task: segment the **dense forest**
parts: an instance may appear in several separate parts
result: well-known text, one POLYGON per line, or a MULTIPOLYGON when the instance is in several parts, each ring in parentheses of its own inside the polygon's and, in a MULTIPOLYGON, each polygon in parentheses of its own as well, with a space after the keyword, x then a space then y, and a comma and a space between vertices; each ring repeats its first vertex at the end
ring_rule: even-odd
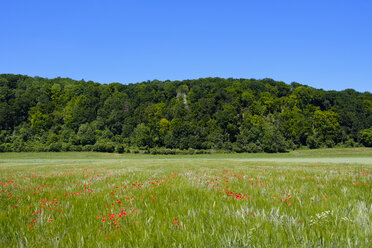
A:
POLYGON ((325 91, 297 83, 288 84, 272 80, 206 78, 193 80, 175 81, 161 81, 157 80, 125 85, 120 83, 102 84, 93 82, 77 81, 67 78, 50 79, 9 74, 0 74, 0 151, 86 151, 150 153, 156 154, 220 152, 282 152, 303 147, 312 148, 342 146, 372 146, 372 94, 368 92, 361 93, 351 89, 340 91, 325 91))

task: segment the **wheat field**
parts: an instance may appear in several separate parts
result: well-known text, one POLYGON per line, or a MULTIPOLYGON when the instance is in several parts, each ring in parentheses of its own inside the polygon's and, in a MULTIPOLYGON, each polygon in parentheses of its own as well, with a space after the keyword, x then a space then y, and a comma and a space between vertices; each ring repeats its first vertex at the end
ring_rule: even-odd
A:
POLYGON ((329 149, 314 151, 298 151, 285 154, 244 154, 180 155, 158 156, 139 154, 75 153, 0 153, 0 247, 294 247, 371 247, 372 239, 372 149, 360 148, 356 149, 329 149))

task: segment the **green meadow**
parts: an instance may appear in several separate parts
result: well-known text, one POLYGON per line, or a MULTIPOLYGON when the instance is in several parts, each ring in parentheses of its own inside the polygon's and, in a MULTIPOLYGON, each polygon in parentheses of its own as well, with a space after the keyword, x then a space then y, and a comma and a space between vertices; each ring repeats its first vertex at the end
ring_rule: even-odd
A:
POLYGON ((282 154, 233 154, 177 155, 119 154, 85 152, 77 153, 0 153, 0 247, 372 247, 372 148, 363 148, 341 149, 301 150, 282 154))

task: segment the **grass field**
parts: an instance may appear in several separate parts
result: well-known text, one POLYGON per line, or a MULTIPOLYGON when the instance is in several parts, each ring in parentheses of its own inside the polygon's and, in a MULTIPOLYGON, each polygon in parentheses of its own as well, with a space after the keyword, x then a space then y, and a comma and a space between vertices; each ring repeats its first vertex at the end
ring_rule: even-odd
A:
POLYGON ((0 153, 0 247, 196 247, 372 247, 372 150, 365 148, 352 149, 333 149, 297 151, 285 154, 223 154, 201 155, 165 155, 81 153, 0 153))

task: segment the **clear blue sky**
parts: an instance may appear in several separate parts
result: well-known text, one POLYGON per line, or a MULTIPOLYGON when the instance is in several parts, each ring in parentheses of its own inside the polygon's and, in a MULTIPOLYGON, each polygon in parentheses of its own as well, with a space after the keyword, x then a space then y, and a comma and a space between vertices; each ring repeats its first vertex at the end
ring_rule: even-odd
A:
POLYGON ((18 0, 0 2, 0 73, 13 73, 52 78, 60 76, 106 83, 114 82, 131 83, 155 79, 164 80, 178 80, 205 77, 263 78, 268 77, 288 83, 294 81, 318 88, 339 90, 347 88, 353 88, 359 91, 372 91, 372 1, 366 0, 342 1, 319 0, 305 1, 282 1, 216 0, 210 1, 178 0, 124 1, 107 0, 103 1, 62 0, 58 1, 18 0))

